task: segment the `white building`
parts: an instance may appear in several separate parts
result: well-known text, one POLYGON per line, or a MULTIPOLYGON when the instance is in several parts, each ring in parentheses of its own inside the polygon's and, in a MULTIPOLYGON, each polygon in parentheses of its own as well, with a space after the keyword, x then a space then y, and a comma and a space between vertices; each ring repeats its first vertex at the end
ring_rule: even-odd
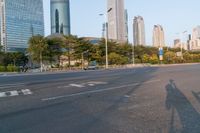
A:
POLYGON ((124 0, 108 0, 107 2, 107 6, 108 10, 111 10, 108 13, 108 38, 114 40, 118 41, 119 42, 123 42, 121 43, 127 42, 128 39, 127 32, 126 19, 124 5, 124 0))
POLYGON ((145 28, 144 21, 143 17, 139 16, 137 17, 135 17, 133 21, 133 35, 134 45, 137 45, 135 46, 140 45, 144 45, 142 46, 146 45, 145 38, 145 28))
POLYGON ((163 27, 160 25, 155 25, 153 31, 153 46, 156 47, 164 47, 165 45, 164 28, 163 30, 163 27))

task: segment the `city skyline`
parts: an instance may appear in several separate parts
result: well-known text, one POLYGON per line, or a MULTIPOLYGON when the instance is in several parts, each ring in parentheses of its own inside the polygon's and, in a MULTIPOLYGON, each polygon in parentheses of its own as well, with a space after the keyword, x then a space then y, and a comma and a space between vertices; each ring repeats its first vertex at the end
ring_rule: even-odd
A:
MULTIPOLYGON (((132 29, 132 20, 135 16, 140 15, 145 19, 146 35, 146 41, 147 45, 152 45, 152 27, 156 24, 161 24, 165 28, 166 38, 166 43, 172 46, 174 38, 178 38, 176 33, 186 30, 191 34, 193 27, 200 24, 200 14, 197 14, 198 10, 198 6, 200 3, 200 1, 196 0, 187 1, 180 1, 181 0, 173 1, 172 0, 166 1, 162 1, 157 0, 151 1, 145 1, 143 0, 137 1, 125 0, 125 7, 128 11, 129 21, 129 40, 132 44, 133 41, 132 36, 133 36, 132 29), (181 2, 181 6, 179 6, 181 2)), ((88 0, 83 1, 73 0, 71 3, 71 26, 72 34, 80 36, 90 36, 101 37, 102 33, 102 24, 105 20, 104 18, 99 16, 98 14, 106 12, 107 6, 107 1, 98 0, 94 1, 88 0)), ((50 24, 49 20, 50 20, 49 14, 50 0, 44 0, 45 12, 45 26, 46 28, 45 35, 48 35, 50 32, 50 24)))

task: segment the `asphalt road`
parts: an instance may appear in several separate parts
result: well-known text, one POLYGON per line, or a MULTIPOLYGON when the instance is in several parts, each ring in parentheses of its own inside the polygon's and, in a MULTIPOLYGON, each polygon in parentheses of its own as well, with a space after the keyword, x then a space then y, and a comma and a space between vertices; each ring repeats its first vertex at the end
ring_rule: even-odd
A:
POLYGON ((70 73, 44 74, 14 75, 0 76, 0 133, 200 133, 200 65, 184 65, 180 66, 156 67, 149 67, 129 69, 90 71, 70 73))

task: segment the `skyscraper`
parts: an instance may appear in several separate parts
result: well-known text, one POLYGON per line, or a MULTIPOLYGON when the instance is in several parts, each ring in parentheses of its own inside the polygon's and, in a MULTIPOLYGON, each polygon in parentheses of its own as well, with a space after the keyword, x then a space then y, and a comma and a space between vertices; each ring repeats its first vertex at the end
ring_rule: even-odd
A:
POLYGON ((196 26, 198 27, 193 28, 192 34, 192 38, 189 42, 189 49, 192 50, 200 50, 200 26, 196 26))
POLYGON ((153 31, 153 46, 155 47, 159 47, 157 48, 161 47, 164 47, 165 46, 164 31, 163 27, 160 25, 155 25, 153 31))
POLYGON ((19 51, 24 52, 25 50, 28 46, 28 41, 31 36, 39 34, 44 36, 44 27, 43 6, 43 0, 1 0, 0 3, 0 33, 1 45, 3 45, 5 51, 8 52, 15 51, 19 51))
POLYGON ((70 4, 69 0, 51 0, 51 34, 55 34, 55 33, 67 35, 70 35, 70 4))
POLYGON ((195 26, 197 27, 193 28, 192 36, 192 40, 200 39, 200 26, 195 26))
POLYGON ((128 31, 129 33, 128 26, 128 18, 129 20, 128 16, 128 12, 126 8, 125 13, 125 38, 127 39, 127 43, 129 41, 128 38, 128 31))
POLYGON ((143 17, 139 16, 134 18, 133 27, 134 45, 137 45, 135 46, 139 45, 143 45, 147 44, 145 42, 145 28, 144 21, 143 17))
POLYGON ((124 0, 108 0, 108 10, 111 9, 112 9, 108 14, 108 38, 111 39, 115 40, 119 42, 123 42, 121 43, 127 42, 128 38, 127 34, 126 25, 124 5, 124 0))

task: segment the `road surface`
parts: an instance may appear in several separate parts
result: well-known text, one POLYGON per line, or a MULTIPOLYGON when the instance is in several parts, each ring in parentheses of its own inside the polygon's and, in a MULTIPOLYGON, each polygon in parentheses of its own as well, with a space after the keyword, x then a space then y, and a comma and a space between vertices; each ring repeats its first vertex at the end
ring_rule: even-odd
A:
POLYGON ((181 66, 154 67, 150 67, 127 69, 90 71, 70 73, 42 74, 18 75, 0 75, 0 133, 200 133, 200 65, 183 65, 181 66))

